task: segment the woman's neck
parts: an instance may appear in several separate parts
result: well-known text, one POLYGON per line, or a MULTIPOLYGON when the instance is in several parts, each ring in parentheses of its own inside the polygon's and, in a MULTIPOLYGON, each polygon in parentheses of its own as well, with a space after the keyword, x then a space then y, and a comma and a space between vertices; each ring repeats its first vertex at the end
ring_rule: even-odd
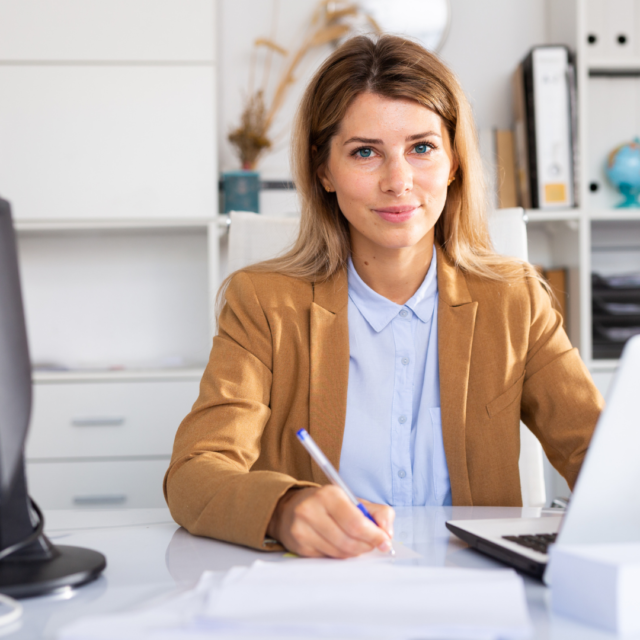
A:
POLYGON ((434 249, 433 236, 425 238, 419 245, 400 249, 391 249, 359 242, 352 235, 352 260, 357 273, 368 286, 380 295, 400 305, 404 304, 413 296, 424 280, 430 266, 434 249))

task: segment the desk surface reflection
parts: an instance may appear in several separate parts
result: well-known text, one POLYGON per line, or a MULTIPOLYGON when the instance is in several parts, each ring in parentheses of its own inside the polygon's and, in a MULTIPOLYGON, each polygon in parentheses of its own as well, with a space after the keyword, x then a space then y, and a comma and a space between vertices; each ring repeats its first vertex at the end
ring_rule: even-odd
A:
MULTIPOLYGON (((257 559, 278 562, 283 561, 283 554, 261 552, 189 534, 173 522, 167 509, 141 509, 135 510, 70 511, 50 511, 46 513, 46 531, 54 543, 84 546, 98 550, 107 556, 107 568, 100 579, 75 591, 23 601, 25 614, 13 631, 5 629, 6 637, 18 639, 54 638, 61 627, 81 616, 113 612, 133 607, 164 594, 192 587, 204 570, 223 571, 237 565, 248 565, 257 559)), ((400 561, 406 564, 474 568, 497 568, 503 565, 468 548, 466 544, 451 535, 445 527, 446 520, 455 519, 522 517, 545 517, 539 509, 479 507, 398 508, 395 529, 395 539, 417 552, 421 557, 400 561)), ((548 589, 540 583, 524 576, 528 606, 535 628, 535 638, 542 640, 603 640, 613 636, 550 613, 548 589)))

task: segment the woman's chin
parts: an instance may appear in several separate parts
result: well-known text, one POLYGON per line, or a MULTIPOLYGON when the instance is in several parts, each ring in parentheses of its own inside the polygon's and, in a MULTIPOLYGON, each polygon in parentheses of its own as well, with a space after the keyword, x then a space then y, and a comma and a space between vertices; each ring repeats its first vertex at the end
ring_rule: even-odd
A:
POLYGON ((433 237, 432 228, 425 232, 393 233, 376 239, 375 244, 388 251, 418 249, 424 248, 428 245, 431 246, 433 242, 433 237))
POLYGON ((422 239, 416 241, 392 242, 383 242, 377 243, 381 250, 388 252, 398 252, 414 250, 425 250, 425 244, 422 239))

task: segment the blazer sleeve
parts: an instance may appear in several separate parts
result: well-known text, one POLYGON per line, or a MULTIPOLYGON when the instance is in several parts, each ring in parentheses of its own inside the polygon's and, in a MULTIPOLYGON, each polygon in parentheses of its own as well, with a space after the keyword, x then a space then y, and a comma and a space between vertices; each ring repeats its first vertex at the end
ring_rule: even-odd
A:
POLYGON ((299 481, 285 474, 271 471, 250 471, 258 457, 263 430, 270 416, 270 401, 272 378, 272 341, 269 325, 250 276, 244 272, 233 276, 226 293, 226 303, 220 315, 218 335, 214 338, 210 358, 201 382, 199 396, 192 410, 180 425, 176 435, 171 462, 164 480, 164 494, 174 520, 192 533, 261 549, 278 550, 283 548, 274 542, 265 541, 266 530, 278 500, 291 488, 316 485, 299 481))
POLYGON ((550 462, 566 480, 573 491, 575 482, 604 402, 579 354, 578 349, 572 347, 563 328, 561 315, 552 308, 549 296, 537 281, 528 279, 531 304, 531 321, 521 408, 523 421, 540 441, 550 462))

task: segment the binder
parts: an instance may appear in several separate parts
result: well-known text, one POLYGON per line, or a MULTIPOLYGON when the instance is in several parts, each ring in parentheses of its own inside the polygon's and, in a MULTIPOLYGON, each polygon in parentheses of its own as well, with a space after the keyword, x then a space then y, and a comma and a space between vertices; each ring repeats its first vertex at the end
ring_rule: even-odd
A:
POLYGON ((576 100, 573 88, 575 76, 569 50, 563 46, 540 46, 531 50, 514 74, 514 104, 516 152, 520 201, 525 208, 570 208, 576 205, 574 179, 575 173, 574 160, 576 140, 572 115, 572 100, 576 100))

